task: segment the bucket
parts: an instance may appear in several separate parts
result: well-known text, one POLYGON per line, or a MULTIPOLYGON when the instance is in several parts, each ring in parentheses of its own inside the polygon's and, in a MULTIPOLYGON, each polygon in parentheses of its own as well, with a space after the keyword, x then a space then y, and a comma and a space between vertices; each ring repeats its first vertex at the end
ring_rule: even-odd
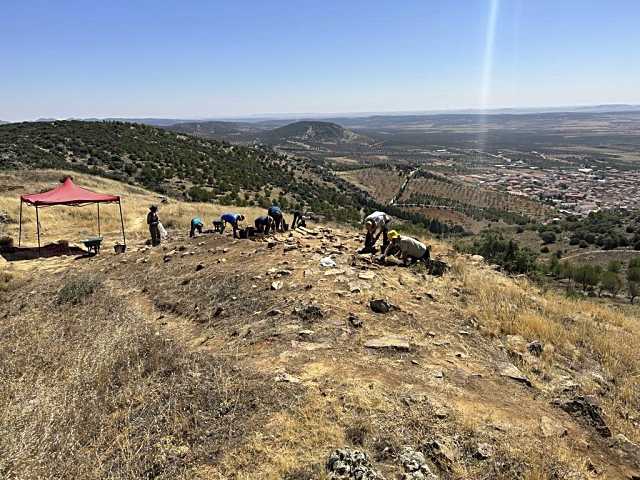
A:
POLYGON ((116 254, 120 254, 125 253, 126 249, 126 245, 124 244, 115 244, 114 246, 114 250, 116 254))

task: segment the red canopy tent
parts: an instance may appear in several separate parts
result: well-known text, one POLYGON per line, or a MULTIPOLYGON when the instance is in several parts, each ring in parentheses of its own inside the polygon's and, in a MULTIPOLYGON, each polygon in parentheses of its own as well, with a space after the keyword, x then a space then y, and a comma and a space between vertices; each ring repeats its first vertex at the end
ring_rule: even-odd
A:
POLYGON ((59 205, 74 206, 82 206, 93 203, 97 204, 97 218, 98 234, 100 237, 100 203, 118 203, 121 221, 123 243, 126 244, 125 233, 120 196, 100 194, 75 185, 71 177, 67 177, 59 186, 49 191, 37 194, 21 195, 20 211, 19 246, 21 242, 22 218, 22 207, 24 202, 36 208, 37 233, 38 237, 38 247, 40 251, 40 235, 39 208, 43 207, 59 205))

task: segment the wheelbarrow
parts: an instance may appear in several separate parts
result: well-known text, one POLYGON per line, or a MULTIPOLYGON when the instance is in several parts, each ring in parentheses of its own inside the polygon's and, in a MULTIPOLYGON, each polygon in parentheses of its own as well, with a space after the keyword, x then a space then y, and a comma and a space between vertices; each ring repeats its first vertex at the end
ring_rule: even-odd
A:
POLYGON ((99 253, 101 245, 103 238, 101 237, 96 237, 92 238, 89 238, 82 241, 88 251, 89 255, 96 255, 99 253))

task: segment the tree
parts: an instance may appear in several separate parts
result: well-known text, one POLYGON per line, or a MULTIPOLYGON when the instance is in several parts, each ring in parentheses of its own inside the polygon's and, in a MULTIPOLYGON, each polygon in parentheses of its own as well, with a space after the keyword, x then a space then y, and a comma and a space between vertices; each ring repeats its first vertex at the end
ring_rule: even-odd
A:
POLYGON ((552 231, 545 231, 541 233, 540 232, 540 237, 542 240, 544 244, 548 244, 555 243, 557 238, 555 233, 552 231))
POLYGON ((629 282, 628 285, 628 291, 631 305, 632 304, 633 304, 635 298, 639 296, 640 294, 640 283, 636 282, 629 282))
POLYGON ((582 284, 583 290, 587 290, 588 287, 595 287, 599 283, 600 279, 601 272, 598 268, 591 265, 581 265, 574 270, 573 275, 573 279, 577 282, 582 284))
POLYGON ((601 290, 605 290, 615 296, 621 290, 622 286, 622 281, 617 273, 607 270, 601 276, 601 290))
POLYGON ((607 264, 607 272, 617 273, 621 273, 620 272, 622 268, 622 264, 620 261, 612 260, 607 264))
POLYGON ((633 304, 634 299, 640 294, 640 266, 637 261, 640 257, 636 257, 630 262, 630 266, 627 272, 627 276, 628 290, 631 303, 633 304))

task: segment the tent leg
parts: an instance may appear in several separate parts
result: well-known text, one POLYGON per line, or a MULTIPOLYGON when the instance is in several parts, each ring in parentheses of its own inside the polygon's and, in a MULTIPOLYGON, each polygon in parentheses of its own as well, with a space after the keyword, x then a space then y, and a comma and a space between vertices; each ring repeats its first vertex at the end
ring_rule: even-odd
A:
POLYGON ((102 236, 101 235, 100 214, 100 205, 101 204, 97 203, 97 221, 98 233, 98 237, 102 236))
POLYGON ((38 248, 38 257, 42 256, 41 255, 41 251, 40 232, 39 211, 37 205, 36 208, 36 214, 37 228, 38 248))
POLYGON ((122 230, 123 244, 126 245, 126 241, 125 230, 124 225, 122 211, 121 202, 122 201, 118 200, 119 210, 120 211, 121 225, 122 230))
POLYGON ((22 216, 23 202, 21 198, 20 204, 19 223, 19 240, 18 245, 20 248, 21 244, 21 240, 22 224, 22 216))

